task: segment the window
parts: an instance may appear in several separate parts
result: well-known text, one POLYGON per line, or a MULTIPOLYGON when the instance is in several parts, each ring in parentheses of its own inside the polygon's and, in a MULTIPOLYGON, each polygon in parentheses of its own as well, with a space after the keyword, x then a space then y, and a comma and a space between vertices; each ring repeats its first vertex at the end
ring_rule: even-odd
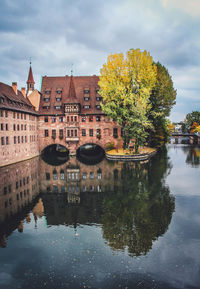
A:
POLYGON ((77 122, 77 116, 74 116, 74 121, 77 122))
POLYGON ((82 122, 86 122, 86 117, 84 115, 82 118, 82 122))
POLYGON ((53 180, 57 180, 58 179, 57 172, 54 168, 53 173, 53 180))
POLYGON ((62 139, 63 139, 63 129, 60 129, 59 132, 59 138, 62 139))
POLYGON ((101 136, 101 129, 97 129, 97 138, 100 138, 101 136))
POLYGON ((102 99, 102 97, 98 96, 96 98, 97 101, 101 101, 102 99))
POLYGON ((93 116, 90 115, 89 118, 89 122, 93 122, 93 116))
POLYGON ((90 179, 94 179, 94 172, 90 172, 90 179))
POLYGON ((16 136, 14 136, 14 144, 16 144, 16 136))
POLYGON ((84 101, 89 101, 90 98, 88 97, 84 97, 84 101))
POLYGON ((17 113, 17 119, 19 119, 19 113, 17 113))
POLYGON ((4 137, 1 137, 1 145, 4 145, 4 137))
POLYGON ((59 122, 63 122, 63 117, 61 115, 59 118, 59 122))
POLYGON ((69 116, 67 116, 67 122, 69 122, 69 116))
POLYGON ((26 123, 24 126, 24 130, 26 130, 26 123))
POLYGON ((46 180, 50 180, 50 173, 46 173, 46 180))
POLYGON ((87 179, 87 173, 85 172, 83 172, 82 178, 85 179, 87 179))
POLYGON ((5 111, 5 117, 8 117, 8 113, 9 112, 5 111))
POLYGON ((73 130, 71 130, 71 137, 73 137, 73 130))
POLYGON ((44 102, 49 102, 50 100, 50 98, 44 98, 44 102))
POLYGON ((23 143, 23 139, 24 140, 22 135, 21 138, 21 143, 23 143))
POLYGON ((25 136, 25 143, 27 143, 27 136, 25 136))
POLYGON ((100 168, 97 170, 97 177, 98 179, 102 179, 102 172, 100 168))
POLYGON ((75 130, 74 133, 75 133, 75 137, 77 137, 77 130, 75 130))
POLYGON ((113 128, 113 136, 114 138, 118 138, 118 128, 113 128))
POLYGON ((15 112, 13 112, 13 118, 15 118, 15 112))
POLYGON ((86 129, 82 129, 82 136, 86 136, 86 129))
POLYGON ((101 117, 100 116, 96 116, 96 121, 99 122, 101 121, 101 117))
POLYGON ((70 137, 70 130, 67 130, 67 136, 70 137))
POLYGON ((60 179, 63 180, 65 179, 64 170, 62 168, 60 171, 60 179))
POLYGON ((93 129, 89 129, 89 136, 91 136, 92 138, 93 134, 93 129))
POLYGON ((14 123, 13 125, 13 129, 15 132, 16 128, 16 125, 14 123))
POLYGON ((100 105, 96 105, 96 109, 101 109, 101 106, 100 105))
POLYGON ((84 89, 84 94, 89 94, 90 92, 90 90, 88 89, 84 89))
POLYGON ((49 135, 48 129, 45 129, 44 132, 45 137, 48 137, 49 135))
POLYGON ((21 130, 23 130, 23 124, 21 124, 21 130))
POLYGON ((44 122, 48 122, 48 116, 45 116, 44 118, 44 122))
POLYGON ((89 109, 90 107, 90 105, 83 105, 84 110, 85 109, 89 109))
POLYGON ((3 110, 0 110, 0 116, 3 117, 3 110))
POLYGON ((100 93, 99 92, 99 89, 96 89, 96 94, 100 93))
POLYGON ((20 136, 18 136, 18 143, 20 143, 20 136))
POLYGON ((1 130, 3 130, 3 123, 1 123, 1 130))
POLYGON ((26 121, 26 114, 24 114, 24 118, 26 121))
POLYGON ((19 123, 17 126, 17 130, 19 131, 19 123))
POLYGON ((73 122, 73 116, 71 116, 71 122, 73 122))
POLYGON ((61 109, 61 106, 54 106, 54 107, 56 110, 61 109))
POLYGON ((45 94, 49 95, 51 92, 50 90, 45 90, 45 94))
POLYGON ((55 139, 56 137, 56 130, 54 128, 52 131, 52 138, 55 139))
POLYGON ((58 102, 62 101, 61 100, 61 97, 57 97, 56 100, 58 102))
POLYGON ((57 90, 57 93, 60 94, 62 93, 62 90, 57 90))
POLYGON ((52 117, 52 123, 55 123, 56 121, 56 117, 52 117))

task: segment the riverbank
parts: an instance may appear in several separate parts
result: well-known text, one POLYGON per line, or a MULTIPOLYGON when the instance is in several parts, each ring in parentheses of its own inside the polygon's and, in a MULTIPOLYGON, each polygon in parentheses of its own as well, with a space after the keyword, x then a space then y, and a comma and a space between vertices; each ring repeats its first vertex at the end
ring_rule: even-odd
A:
POLYGON ((133 150, 128 149, 122 150, 124 149, 114 149, 106 152, 106 158, 109 160, 113 160, 113 161, 117 160, 130 161, 141 161, 149 159, 150 157, 156 153, 156 149, 155 148, 145 147, 140 147, 138 152, 136 155, 133 151, 133 150))

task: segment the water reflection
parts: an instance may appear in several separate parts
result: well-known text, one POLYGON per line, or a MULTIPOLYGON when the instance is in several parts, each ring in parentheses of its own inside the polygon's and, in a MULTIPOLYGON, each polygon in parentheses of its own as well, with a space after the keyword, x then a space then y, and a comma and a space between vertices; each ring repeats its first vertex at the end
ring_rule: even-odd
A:
POLYGON ((1 189, 0 202, 0 247, 6 247, 6 239, 17 227, 19 232, 23 232, 23 221, 27 215, 33 207, 37 201, 36 198, 39 192, 39 179, 38 175, 39 167, 39 157, 31 160, 23 162, 0 168, 0 185, 1 189))
POLYGON ((170 166, 166 151, 162 151, 162 155, 157 155, 148 162, 138 163, 109 162, 105 159, 96 165, 87 166, 74 157, 70 158, 69 161, 59 166, 58 164, 50 165, 43 160, 38 158, 1 169, 1 182, 4 194, 1 197, 1 220, 0 232, 1 246, 6 246, 6 239, 16 227, 21 232, 23 232, 23 220, 29 222, 31 217, 29 213, 32 210, 36 228, 38 217, 46 216, 46 221, 49 226, 62 224, 75 227, 86 224, 98 224, 102 226, 103 233, 103 237, 109 246, 114 250, 124 250, 128 247, 128 251, 131 256, 145 254, 151 249, 153 241, 166 232, 174 210, 174 199, 170 194, 168 187, 165 186, 164 179, 166 175, 170 170, 170 166), (35 198, 40 192, 40 198, 35 198))

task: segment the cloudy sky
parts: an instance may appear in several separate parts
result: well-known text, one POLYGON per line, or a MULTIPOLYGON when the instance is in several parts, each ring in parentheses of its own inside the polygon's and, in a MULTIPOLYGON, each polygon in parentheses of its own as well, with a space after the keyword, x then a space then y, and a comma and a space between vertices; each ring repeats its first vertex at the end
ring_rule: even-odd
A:
POLYGON ((111 53, 127 52, 131 47, 149 51, 155 60, 160 62, 167 67, 177 90, 177 103, 172 111, 170 119, 174 121, 184 120, 185 114, 194 110, 200 110, 200 0, 33 0, 0 0, 0 81, 9 84, 13 81, 17 81, 20 87, 26 85, 30 56, 32 60, 32 66, 37 89, 40 89, 41 76, 47 75, 52 76, 58 76, 69 75, 73 65, 74 75, 98 75, 102 64, 106 62, 107 56, 111 53))

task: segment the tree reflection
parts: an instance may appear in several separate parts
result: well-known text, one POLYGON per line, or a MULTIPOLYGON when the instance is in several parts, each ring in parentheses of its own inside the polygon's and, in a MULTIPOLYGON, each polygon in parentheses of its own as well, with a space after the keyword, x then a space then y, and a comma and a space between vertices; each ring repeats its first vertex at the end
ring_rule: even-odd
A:
POLYGON ((166 232, 174 210, 174 199, 170 194, 169 190, 164 183, 164 178, 167 172, 169 172, 170 166, 169 162, 167 158, 166 152, 162 152, 162 156, 157 154, 149 163, 124 163, 121 172, 121 178, 123 181, 115 179, 117 185, 114 193, 107 193, 103 203, 103 214, 102 218, 103 230, 103 236, 111 247, 113 249, 120 250, 124 250, 127 248, 129 255, 134 256, 145 254, 151 249, 153 241, 166 232))
POLYGON ((186 163, 189 164, 193 167, 198 167, 200 164, 200 148, 198 147, 189 147, 187 151, 186 163))

